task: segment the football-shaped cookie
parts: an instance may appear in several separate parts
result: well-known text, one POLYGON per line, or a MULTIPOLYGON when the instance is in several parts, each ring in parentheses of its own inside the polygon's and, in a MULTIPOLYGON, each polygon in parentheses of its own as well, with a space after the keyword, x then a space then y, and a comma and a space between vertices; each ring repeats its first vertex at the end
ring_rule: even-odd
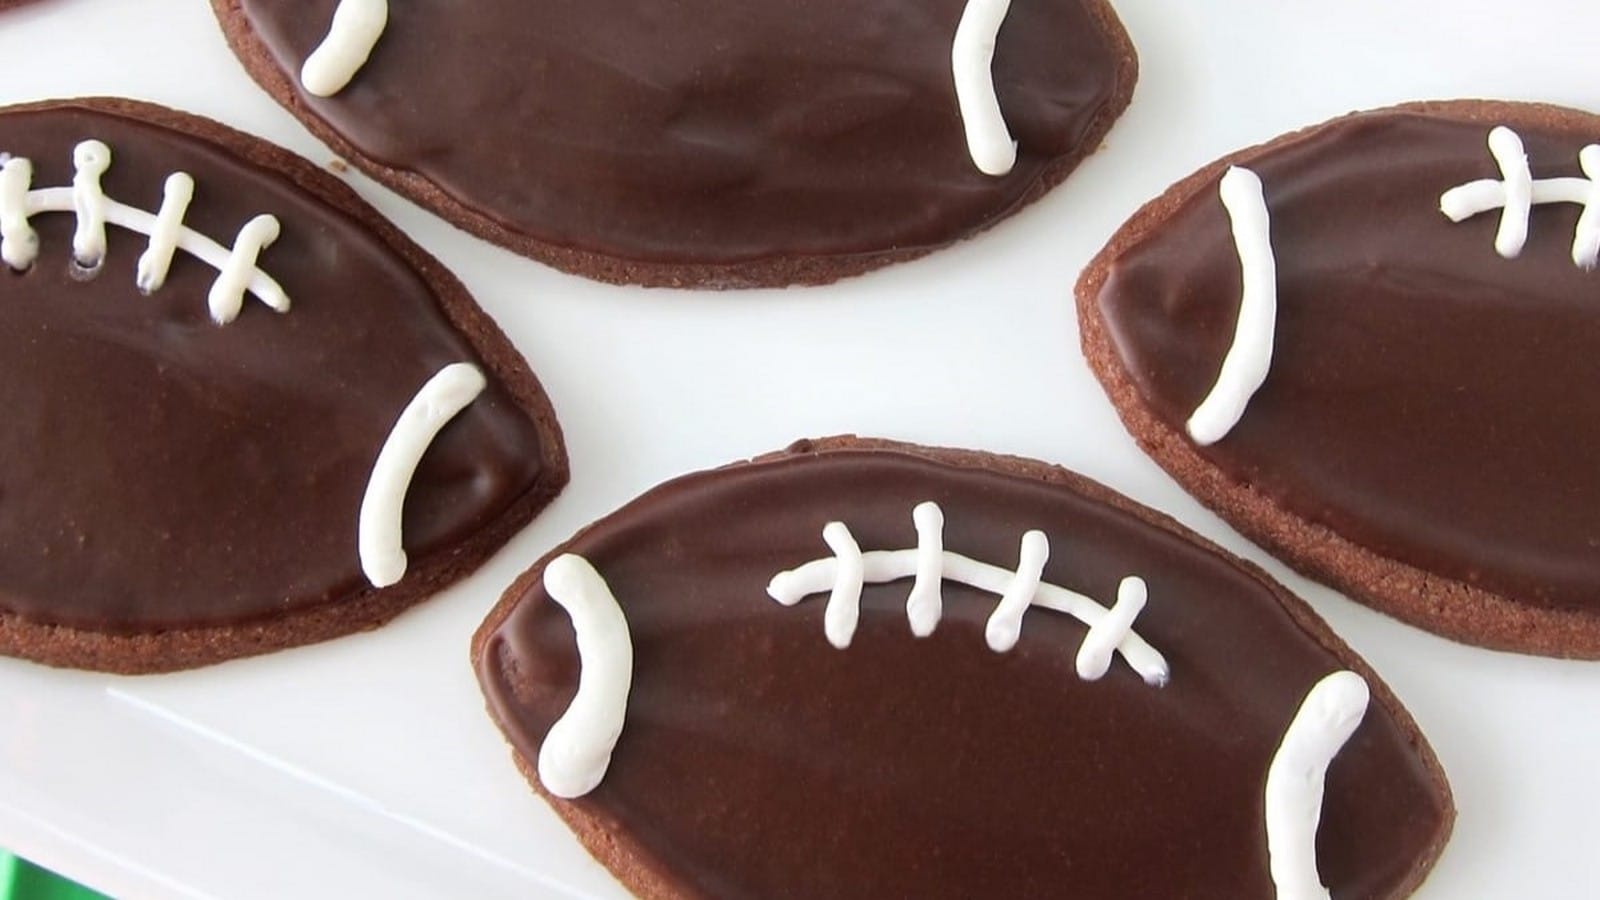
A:
POLYGON ((212 0, 228 39, 252 76, 323 140, 377 178, 475 234, 565 270, 603 280, 667 286, 730 287, 825 282, 926 253, 983 229, 1041 195, 1093 151, 1130 98, 1138 70, 1134 50, 1106 0, 871 0, 823 3, 693 0, 666 5, 654 0, 482 0, 469 4, 444 0, 255 0, 212 0))
POLYGON ((1600 657, 1600 472, 1591 449, 1600 430, 1600 229, 1600 117, 1545 105, 1459 101, 1416 104, 1348 116, 1233 155, 1189 177, 1134 215, 1089 267, 1077 286, 1084 350, 1132 434, 1179 482, 1248 535, 1303 570, 1386 612, 1452 638, 1498 648, 1563 656, 1600 657))
POLYGON ((198 665, 371 628, 475 568, 566 483, 566 457, 554 415, 528 366, 458 281, 333 177, 286 151, 200 118, 130 100, 49 101, 0 111, 0 313, 0 405, 9 416, 0 447, 0 652, 59 665, 130 672, 160 671, 198 665))
POLYGON ((472 654, 491 712, 510 740, 516 761, 589 849, 631 889, 644 897, 1134 897, 1299 898, 1404 896, 1426 876, 1454 821, 1449 792, 1431 750, 1387 687, 1305 606, 1252 566, 1230 557, 1169 520, 1079 476, 1033 461, 837 437, 665 484, 587 529, 540 561, 510 589, 476 636, 472 654))

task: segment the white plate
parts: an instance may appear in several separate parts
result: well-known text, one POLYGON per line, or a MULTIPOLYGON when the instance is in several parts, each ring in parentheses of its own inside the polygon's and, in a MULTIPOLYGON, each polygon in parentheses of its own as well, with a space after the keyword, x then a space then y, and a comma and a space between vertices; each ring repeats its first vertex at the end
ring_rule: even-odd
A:
MULTIPOLYGON (((1104 149, 1044 201, 976 240, 921 261, 830 287, 758 294, 669 294, 602 286, 559 274, 469 238, 355 174, 356 188, 457 272, 531 360, 555 401, 569 440, 574 478, 565 495, 476 576, 373 634, 174 676, 130 679, 56 671, 0 660, 0 844, 118 896, 260 897, 622 896, 525 784, 486 714, 466 658, 469 636, 506 583, 570 532, 668 477, 779 447, 798 437, 850 431, 1029 455, 1066 464, 1161 509, 1268 569, 1309 600, 1391 683, 1435 745, 1456 790, 1460 824, 1421 898, 1600 896, 1594 849, 1600 846, 1600 665, 1516 657, 1457 646, 1396 623, 1287 572, 1182 493, 1127 437, 1079 354, 1070 291, 1079 268, 1135 206, 1213 157, 1348 110, 1419 98, 1475 96, 1540 99, 1600 110, 1600 5, 1584 0, 1295 2, 1116 0, 1143 60, 1138 93, 1104 149)), ((331 155, 242 74, 202 0, 46 0, 0 17, 0 102, 97 93, 145 98, 215 117, 324 161, 331 155)))

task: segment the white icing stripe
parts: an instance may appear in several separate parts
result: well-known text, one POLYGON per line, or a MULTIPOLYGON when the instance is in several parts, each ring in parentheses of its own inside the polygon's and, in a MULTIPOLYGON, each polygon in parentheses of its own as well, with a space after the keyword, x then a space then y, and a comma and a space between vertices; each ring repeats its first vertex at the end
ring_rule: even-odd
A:
POLYGON ((77 219, 77 226, 73 237, 74 260, 87 269, 98 267, 103 260, 106 250, 106 210, 107 200, 101 185, 101 177, 110 166, 111 152, 105 144, 95 139, 78 143, 74 151, 75 174, 72 185, 74 209, 77 219))
POLYGON ((247 223, 240 231, 218 277, 213 283, 208 296, 208 304, 212 318, 220 326, 233 321, 242 309, 244 297, 261 250, 275 242, 281 232, 278 220, 270 215, 258 215, 247 223))
POLYGON ((1236 426, 1254 394, 1260 389, 1270 371, 1276 323, 1277 289, 1276 265, 1270 238, 1270 219, 1260 178, 1251 170, 1232 166, 1220 181, 1220 197, 1231 219, 1233 235, 1241 266, 1243 287, 1233 343, 1224 359, 1215 386, 1189 419, 1186 427, 1193 441, 1203 446, 1218 442, 1236 426))
POLYGON ((307 59, 301 71, 301 83, 309 93, 321 97, 330 97, 343 90, 366 62, 388 23, 388 0, 340 0, 334 14, 326 37, 307 59))
POLYGON ((193 198, 194 181, 187 173, 177 172, 169 176, 164 184, 162 205, 158 211, 148 246, 137 262, 136 286, 147 294, 159 290, 164 284, 181 237, 184 217, 193 198))
POLYGON ((823 529, 824 540, 835 555, 837 562, 835 578, 825 612, 825 634, 832 645, 840 649, 848 648, 858 623, 860 598, 863 587, 862 555, 859 547, 845 525, 834 521, 823 529))
POLYGON ((22 270, 28 268, 37 257, 39 245, 37 234, 29 223, 29 193, 33 172, 32 162, 27 159, 6 156, 0 168, 0 258, 13 269, 22 270))
POLYGON ((1129 576, 1120 583, 1117 602, 1110 612, 1091 627, 1087 636, 1081 645, 1076 661, 1076 669, 1080 678, 1087 681, 1100 680, 1109 670, 1115 649, 1131 632, 1134 621, 1147 604, 1149 590, 1141 577, 1129 576))
POLYGON ((1011 172, 1016 160, 1017 147, 1009 131, 999 104, 993 81, 992 64, 998 32, 1009 10, 1011 0, 968 0, 955 34, 952 49, 952 67, 957 98, 970 155, 979 170, 991 176, 1001 176, 1011 172))
POLYGON ((623 727, 632 678, 633 652, 627 620, 608 585, 587 559, 566 553, 547 564, 543 577, 545 591, 568 612, 574 629, 581 667, 577 692, 568 708, 547 733, 538 756, 538 774, 543 785, 552 794, 566 800, 591 792, 603 779, 623 727))
POLYGON ((1268 770, 1265 785, 1265 822, 1271 874, 1277 889, 1277 900, 1327 900, 1331 896, 1318 875, 1315 841, 1322 809, 1326 769, 1357 728, 1369 706, 1369 685, 1355 672, 1342 671, 1327 675, 1310 690, 1286 732, 1268 770))
POLYGON ((401 581, 408 565, 402 541, 402 515, 405 497, 419 462, 441 429, 475 399, 488 385, 480 369, 470 363, 456 363, 439 370, 417 393, 401 413, 377 457, 364 496, 359 516, 359 555, 363 571, 375 587, 384 588, 401 581))
POLYGON ((1496 237, 1496 251, 1506 258, 1518 256, 1526 244, 1532 201, 1532 175, 1522 141, 1516 133, 1506 128, 1496 128, 1490 133, 1488 145, 1503 174, 1504 207, 1496 237))
POLYGON ((1489 134, 1488 145, 1502 175, 1500 180, 1484 179, 1459 185, 1445 192, 1440 199, 1440 210, 1454 223, 1497 209, 1502 211, 1495 243, 1496 252, 1506 258, 1515 258, 1525 249, 1533 206, 1561 203, 1577 204, 1584 208, 1575 231, 1572 255, 1574 264, 1586 270, 1595 268, 1600 259, 1600 145, 1587 145, 1579 151, 1579 163, 1585 177, 1565 177, 1533 180, 1523 143, 1514 130, 1498 125, 1489 134))
MULTIPOLYGON (((1116 614, 1085 595, 1030 577, 1022 581, 1017 573, 949 551, 937 551, 938 573, 923 575, 937 529, 944 517, 935 504, 923 503, 914 516, 919 531, 919 548, 861 553, 843 523, 830 523, 824 533, 830 547, 838 551, 825 532, 834 530, 834 538, 845 537, 860 557, 817 559, 776 575, 768 585, 768 594, 780 604, 791 607, 812 594, 830 593, 830 606, 846 573, 856 599, 853 605, 858 611, 861 585, 886 583, 914 577, 927 577, 958 582, 1005 598, 1014 588, 1031 596, 1022 609, 1036 606, 1069 615, 1088 626, 1091 634, 1104 622, 1103 635, 1143 679, 1154 687, 1167 684, 1171 671, 1163 655, 1132 630, 1132 620, 1138 610, 1116 614), (1127 615, 1127 627, 1118 624, 1120 615, 1127 615)), ((1029 532, 1038 539, 1024 538, 1019 569, 1031 571, 1036 560, 1040 573, 1049 549, 1042 533, 1029 532)), ((830 632, 829 639, 836 647, 848 646, 850 634, 839 643, 830 632)), ((939 620, 935 614, 929 634, 939 620)))
POLYGON ((1047 536, 1041 531, 1031 530, 1023 535, 1019 552, 1019 562, 1011 582, 1007 587, 986 625, 986 641, 991 650, 1002 653, 1012 650, 1020 638, 1023 616, 1029 608, 1041 582, 1043 569, 1049 557, 1049 546, 1047 536))
MULTIPOLYGON (((163 252, 164 242, 173 241, 171 230, 158 216, 115 200, 98 191, 99 174, 111 165, 110 149, 98 141, 84 141, 75 149, 74 158, 80 169, 73 186, 28 190, 33 171, 30 160, 8 157, 0 171, 0 257, 14 269, 26 269, 38 258, 38 236, 29 223, 32 216, 48 213, 73 213, 80 218, 74 241, 74 257, 80 264, 93 266, 105 251, 104 225, 111 225, 152 238, 151 245, 140 262, 139 286, 146 291, 158 288, 145 285, 145 257, 157 262, 163 252)), ((256 216, 240 234, 240 246, 230 249, 180 224, 184 207, 168 212, 175 179, 180 177, 192 197, 193 181, 182 172, 168 178, 162 214, 177 219, 175 246, 220 272, 218 280, 212 287, 214 319, 218 300, 238 314, 230 295, 247 291, 276 312, 287 312, 292 304, 281 286, 256 265, 257 253, 278 234, 278 221, 270 216, 256 216)))
POLYGON ((942 615, 942 568, 943 546, 942 532, 944 521, 942 510, 936 503, 924 502, 913 508, 913 520, 918 536, 915 580, 907 600, 907 615, 913 635, 926 638, 934 632, 942 615))

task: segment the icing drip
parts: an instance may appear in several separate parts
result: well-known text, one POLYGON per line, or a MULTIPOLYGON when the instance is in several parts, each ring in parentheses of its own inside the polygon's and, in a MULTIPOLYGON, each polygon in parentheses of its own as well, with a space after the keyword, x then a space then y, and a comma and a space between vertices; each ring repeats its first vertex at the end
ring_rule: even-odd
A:
POLYGON ((307 59, 301 70, 301 84, 310 93, 319 97, 330 97, 342 91, 366 62, 388 23, 388 0, 341 0, 334 14, 326 37, 307 59))
POLYGON ((567 553, 548 563, 542 577, 548 595, 568 612, 574 628, 581 666, 577 692, 568 708, 546 734, 538 755, 538 774, 549 793, 568 800, 591 792, 603 779, 623 727, 632 678, 633 650, 627 620, 609 587, 587 559, 567 553))
POLYGON ((120 203, 104 194, 99 181, 111 164, 111 150, 104 143, 92 140, 80 143, 73 152, 76 171, 72 186, 29 190, 33 171, 30 160, 6 157, 0 169, 0 257, 15 270, 30 268, 39 253, 38 235, 29 224, 32 215, 71 212, 79 219, 73 241, 74 261, 89 270, 100 266, 106 249, 105 225, 109 224, 150 237, 150 244, 139 260, 136 283, 143 292, 157 291, 163 283, 175 249, 181 249, 220 272, 207 298, 213 320, 222 325, 232 321, 240 311, 246 291, 280 314, 290 309, 290 300, 279 284, 257 266, 258 253, 279 235, 279 223, 272 215, 259 215, 245 226, 231 250, 181 224, 195 187, 191 176, 177 172, 167 179, 163 204, 158 215, 120 203))
POLYGON ((835 557, 815 560, 775 575, 768 587, 768 594, 782 605, 793 606, 809 595, 831 591, 825 615, 825 630, 831 644, 841 649, 848 647, 859 617, 859 602, 863 586, 916 577, 906 611, 915 635, 926 636, 936 628, 942 608, 938 585, 948 579, 1002 596, 986 626, 986 640, 995 653, 1012 650, 1020 634, 1022 616, 1034 605, 1070 615, 1091 628, 1077 659, 1079 676, 1094 681, 1107 671, 1114 648, 1149 685, 1164 686, 1171 674, 1164 656, 1132 631, 1133 620, 1144 606, 1145 583, 1134 576, 1123 580, 1116 609, 1110 611, 1085 595, 1040 580, 1049 551, 1046 536, 1040 531, 1027 531, 1022 540, 1017 570, 1011 571, 942 549, 943 513, 935 503, 924 502, 913 511, 920 546, 911 549, 862 553, 844 523, 830 522, 824 529, 824 538, 835 557))
POLYGON ((1221 440, 1237 425, 1253 395, 1260 389, 1270 370, 1276 323, 1277 289, 1276 263, 1271 243, 1269 215, 1260 178, 1250 169, 1231 166, 1220 181, 1220 197, 1230 217, 1233 235, 1242 270, 1242 292, 1234 338, 1214 386, 1187 422, 1188 433, 1195 442, 1205 447, 1221 440))
POLYGON ((1326 771, 1330 763, 1357 728, 1365 714, 1370 698, 1368 685, 1359 674, 1343 670, 1326 676, 1310 690, 1290 724, 1268 770, 1265 787, 1265 820, 1271 873, 1279 900, 1328 900, 1330 893, 1321 881, 1316 862, 1316 835, 1321 816, 1326 771))
POLYGON ((1522 140, 1516 131, 1500 125, 1489 132, 1488 146, 1501 172, 1501 180, 1484 179, 1459 185, 1445 192, 1440 199, 1440 210, 1453 222, 1459 222, 1491 210, 1502 210, 1495 243, 1496 253, 1507 259, 1519 256, 1527 243, 1532 206, 1559 203, 1573 203, 1584 207, 1575 231, 1572 255, 1574 264, 1586 270, 1594 269, 1600 260, 1600 145, 1587 145, 1579 152, 1579 162, 1584 178, 1568 177, 1533 180, 1522 140))
POLYGON ((992 64, 998 32, 1009 10, 1011 0, 968 0, 954 38, 952 49, 952 68, 957 98, 970 155, 977 168, 987 175, 1000 176, 1010 173, 1016 162, 1017 146, 1010 133, 999 104, 993 81, 992 64))
POLYGON ((409 564, 402 542, 402 516, 405 498, 418 465, 439 431, 483 392, 488 384, 480 369, 470 363, 455 363, 440 370, 419 390, 398 417, 376 460, 360 507, 358 547, 362 569, 374 587, 383 588, 401 581, 409 564))

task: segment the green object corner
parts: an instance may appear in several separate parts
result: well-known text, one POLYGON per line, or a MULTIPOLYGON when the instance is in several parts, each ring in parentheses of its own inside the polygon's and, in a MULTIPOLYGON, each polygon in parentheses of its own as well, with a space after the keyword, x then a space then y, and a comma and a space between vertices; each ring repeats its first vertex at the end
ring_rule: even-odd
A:
POLYGON ((79 885, 4 851, 0 851, 0 900, 107 900, 104 895, 79 885))

